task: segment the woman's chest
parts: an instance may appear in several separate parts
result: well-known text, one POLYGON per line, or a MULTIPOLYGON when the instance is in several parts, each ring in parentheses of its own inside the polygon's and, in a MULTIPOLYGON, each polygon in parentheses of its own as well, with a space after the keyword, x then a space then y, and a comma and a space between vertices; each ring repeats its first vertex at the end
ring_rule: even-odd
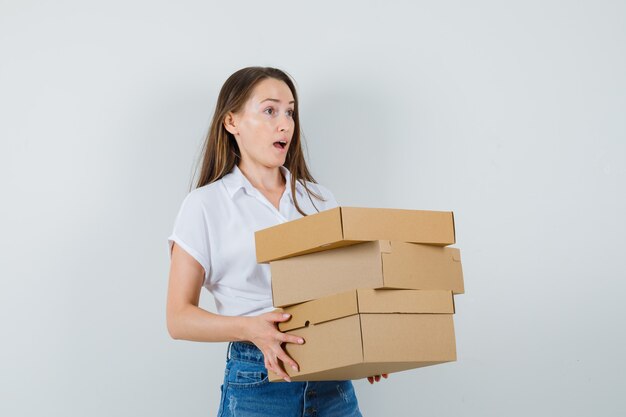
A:
MULTIPOLYGON (((273 207, 269 201, 260 201, 250 196, 240 196, 240 198, 223 205, 214 217, 209 219, 208 226, 208 235, 210 239, 210 257, 212 270, 216 279, 233 271, 249 271, 257 265, 256 258, 255 232, 279 224, 302 217, 300 213, 286 206, 282 206, 280 211, 273 207)), ((279 204, 283 205, 285 199, 281 199, 279 204)))

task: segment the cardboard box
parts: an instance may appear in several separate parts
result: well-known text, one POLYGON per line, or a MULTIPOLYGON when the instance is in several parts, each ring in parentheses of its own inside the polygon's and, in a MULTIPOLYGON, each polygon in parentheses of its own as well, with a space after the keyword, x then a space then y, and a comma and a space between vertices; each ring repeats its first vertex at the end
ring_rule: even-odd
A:
POLYGON ((272 285, 273 304, 276 308, 311 300, 357 288, 370 288, 449 290, 456 294, 464 293, 463 276, 459 249, 453 248, 384 240, 377 240, 315 253, 307 254, 270 262, 272 285))
MULTIPOLYGON (((363 378, 384 373, 390 373, 457 360, 452 315, 454 311, 453 296, 450 291, 390 290, 359 289, 288 307, 283 310, 293 315, 290 320, 279 324, 279 330, 304 337, 304 345, 285 344, 285 350, 299 365, 299 373, 286 366, 286 371, 294 381, 343 380, 363 378)), ((269 381, 284 381, 270 371, 269 381)))
POLYGON ((257 262, 262 263, 298 255, 326 250, 366 241, 381 240, 389 240, 445 246, 455 243, 454 219, 452 212, 394 209, 338 207, 255 232, 257 262))

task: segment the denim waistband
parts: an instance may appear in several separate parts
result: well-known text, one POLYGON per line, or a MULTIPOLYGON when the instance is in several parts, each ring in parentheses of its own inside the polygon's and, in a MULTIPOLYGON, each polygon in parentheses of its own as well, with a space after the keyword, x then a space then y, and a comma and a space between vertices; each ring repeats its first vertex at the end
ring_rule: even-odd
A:
POLYGON ((264 357, 259 348, 255 345, 249 342, 230 342, 228 347, 227 354, 227 358, 264 364, 264 357))

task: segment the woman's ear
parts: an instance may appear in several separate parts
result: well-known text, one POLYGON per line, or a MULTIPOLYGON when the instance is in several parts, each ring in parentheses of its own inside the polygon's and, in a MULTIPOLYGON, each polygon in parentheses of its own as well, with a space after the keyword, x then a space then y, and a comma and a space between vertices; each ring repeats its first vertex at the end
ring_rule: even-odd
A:
POLYGON ((223 124, 226 130, 230 133, 234 135, 238 135, 239 133, 237 126, 238 122, 236 116, 233 112, 228 112, 223 121, 223 124))

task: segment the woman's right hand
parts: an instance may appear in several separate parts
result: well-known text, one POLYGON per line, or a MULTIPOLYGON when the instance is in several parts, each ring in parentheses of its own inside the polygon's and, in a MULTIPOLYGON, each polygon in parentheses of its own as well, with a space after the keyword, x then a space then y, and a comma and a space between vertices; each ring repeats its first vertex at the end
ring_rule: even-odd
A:
POLYGON ((298 372, 298 364, 283 350, 282 343, 292 343, 301 344, 305 342, 301 337, 280 332, 277 327, 277 322, 282 322, 287 321, 290 317, 288 313, 274 312, 270 312, 253 317, 249 317, 249 322, 246 339, 255 344, 262 352, 264 356, 265 367, 284 379, 288 382, 292 382, 289 376, 283 369, 278 360, 298 372))

